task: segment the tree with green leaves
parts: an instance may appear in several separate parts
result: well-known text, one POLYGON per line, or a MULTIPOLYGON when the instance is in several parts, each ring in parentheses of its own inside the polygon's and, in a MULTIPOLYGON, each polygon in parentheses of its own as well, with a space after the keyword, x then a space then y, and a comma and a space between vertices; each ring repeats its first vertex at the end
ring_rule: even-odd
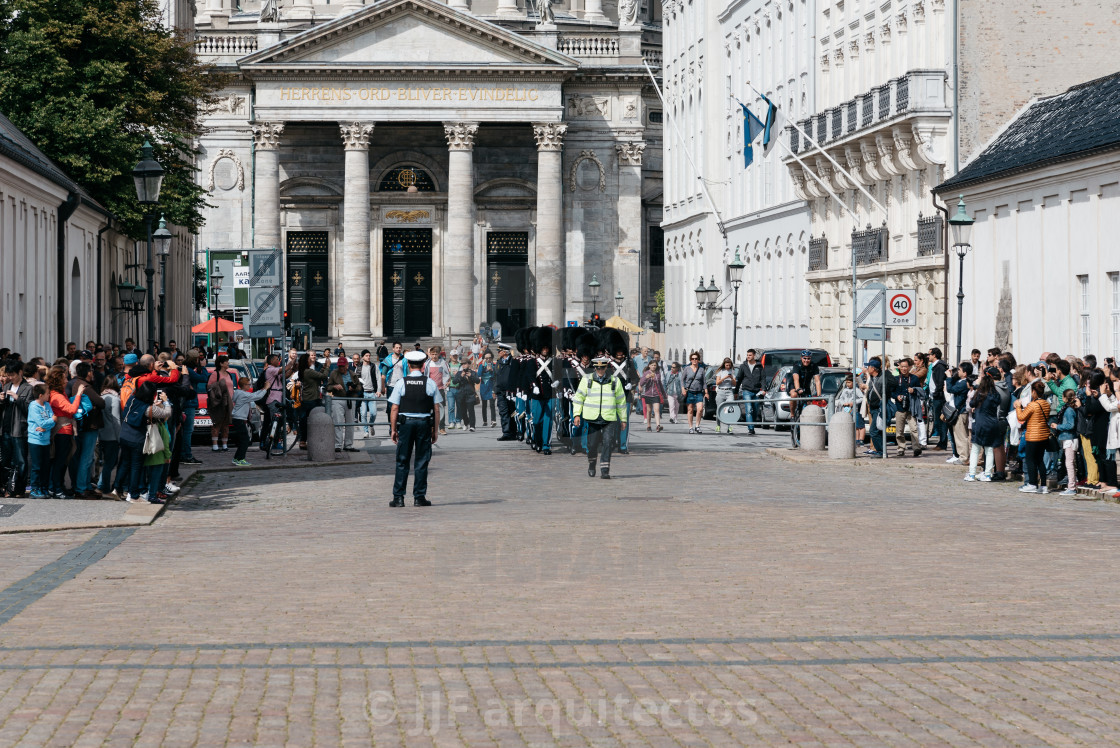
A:
POLYGON ((138 204, 131 175, 145 138, 150 140, 165 174, 158 210, 171 222, 195 232, 201 224, 206 192, 195 180, 195 141, 201 130, 200 110, 213 102, 215 92, 224 84, 224 77, 198 60, 190 40, 163 25, 158 0, 0 0, 0 110, 55 162, 119 219, 126 232, 135 238, 143 238, 143 208, 138 204))

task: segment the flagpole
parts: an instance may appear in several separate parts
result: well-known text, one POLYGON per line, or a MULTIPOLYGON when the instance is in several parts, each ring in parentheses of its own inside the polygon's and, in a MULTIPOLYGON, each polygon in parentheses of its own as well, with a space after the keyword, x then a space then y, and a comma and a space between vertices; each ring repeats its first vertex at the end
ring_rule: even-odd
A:
POLYGON ((697 176, 704 194, 715 216, 718 229, 723 237, 725 250, 727 242, 727 233, 720 214, 709 191, 700 171, 697 167, 688 149, 685 145, 675 118, 669 114, 669 108, 666 104, 660 88, 652 71, 647 61, 642 61, 650 77, 665 113, 672 123, 674 133, 681 148, 697 176))
MULTIPOLYGON (((816 141, 797 125, 793 119, 787 119, 788 123, 808 142, 822 154, 841 173, 883 213, 884 219, 887 219, 887 210, 849 171, 844 168, 816 141)), ((747 85, 761 97, 766 96, 748 81, 747 85)), ((792 154, 792 150, 787 145, 786 150, 792 154)), ((858 229, 859 218, 855 218, 856 224, 858 229)))

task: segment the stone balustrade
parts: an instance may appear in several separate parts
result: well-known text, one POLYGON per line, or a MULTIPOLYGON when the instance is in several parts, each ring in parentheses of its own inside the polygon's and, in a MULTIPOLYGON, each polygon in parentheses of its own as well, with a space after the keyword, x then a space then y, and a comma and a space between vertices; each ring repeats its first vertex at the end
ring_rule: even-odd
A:
POLYGON ((564 34, 557 40, 557 51, 575 58, 594 58, 615 57, 619 56, 619 40, 616 34, 601 33, 603 34, 564 34))
POLYGON ((211 32, 199 35, 196 46, 197 55, 204 58, 218 58, 212 61, 231 61, 257 51, 258 47, 258 42, 255 34, 224 34, 211 32))

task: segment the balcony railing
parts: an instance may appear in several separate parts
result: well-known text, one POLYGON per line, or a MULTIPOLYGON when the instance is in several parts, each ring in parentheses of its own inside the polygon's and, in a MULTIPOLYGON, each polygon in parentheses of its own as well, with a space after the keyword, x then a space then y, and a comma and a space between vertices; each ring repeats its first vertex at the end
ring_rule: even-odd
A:
POLYGON ((663 64, 663 53, 661 48, 657 47, 642 46, 642 55, 645 61, 652 68, 660 68, 663 64))
POLYGON ((564 34, 557 40, 557 50, 562 53, 574 57, 595 58, 614 57, 619 56, 619 40, 616 34, 564 34))
POLYGON ((821 237, 813 239, 811 238, 809 242, 809 272, 814 271, 827 269, 827 264, 828 242, 826 237, 822 235, 821 237))
MULTIPOLYGON (((911 112, 948 111, 945 96, 945 72, 919 70, 913 71, 842 103, 831 109, 820 112, 798 124, 821 144, 840 139, 872 127, 878 123, 911 112)), ((790 146, 794 153, 812 147, 790 129, 790 146)))
POLYGON ((917 223, 918 229, 918 256, 931 256, 943 254, 944 250, 943 216, 938 215, 923 217, 920 212, 917 223))
POLYGON ((213 58, 219 58, 211 61, 232 61, 257 51, 258 44, 256 35, 240 33, 234 34, 208 33, 199 36, 196 45, 196 52, 200 57, 213 58))
POLYGON ((857 265, 863 265, 884 262, 888 259, 888 232, 885 226, 873 229, 869 224, 866 230, 852 232, 852 243, 857 265))

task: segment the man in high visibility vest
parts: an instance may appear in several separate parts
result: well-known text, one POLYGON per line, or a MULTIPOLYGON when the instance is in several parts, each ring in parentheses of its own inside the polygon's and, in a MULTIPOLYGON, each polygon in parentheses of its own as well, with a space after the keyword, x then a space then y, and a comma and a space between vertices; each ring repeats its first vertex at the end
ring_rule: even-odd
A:
POLYGON ((602 355, 592 361, 593 373, 583 378, 578 386, 573 403, 573 423, 577 428, 586 421, 588 437, 588 475, 593 478, 596 473, 596 453, 599 457, 601 478, 609 479, 613 427, 617 424, 624 430, 627 426, 625 414, 627 405, 624 387, 620 380, 611 374, 610 359, 602 355))

